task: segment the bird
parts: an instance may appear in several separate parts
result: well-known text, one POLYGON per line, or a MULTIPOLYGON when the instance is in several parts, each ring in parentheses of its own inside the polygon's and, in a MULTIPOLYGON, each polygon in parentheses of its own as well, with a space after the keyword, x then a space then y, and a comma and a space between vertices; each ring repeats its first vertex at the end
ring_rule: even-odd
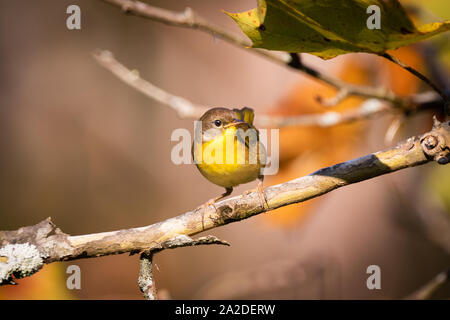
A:
MULTIPOLYGON (((266 150, 259 138, 259 131, 253 126, 254 112, 251 108, 245 107, 241 109, 213 108, 208 110, 201 116, 195 128, 194 139, 192 146, 192 157, 199 171, 206 179, 215 184, 225 188, 224 193, 208 201, 201 206, 204 210, 209 205, 214 206, 215 202, 231 194, 235 186, 247 183, 258 179, 258 185, 256 189, 262 206, 267 202, 263 191, 264 169, 266 162, 266 150)), ((246 192, 252 193, 255 189, 246 192)))

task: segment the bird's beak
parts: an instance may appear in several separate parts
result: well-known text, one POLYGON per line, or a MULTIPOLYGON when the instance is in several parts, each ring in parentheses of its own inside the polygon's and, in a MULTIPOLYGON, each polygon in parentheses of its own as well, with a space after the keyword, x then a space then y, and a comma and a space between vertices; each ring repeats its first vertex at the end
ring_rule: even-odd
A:
POLYGON ((233 121, 226 125, 225 128, 232 127, 230 126, 238 127, 246 123, 245 121, 238 119, 233 119, 233 121))

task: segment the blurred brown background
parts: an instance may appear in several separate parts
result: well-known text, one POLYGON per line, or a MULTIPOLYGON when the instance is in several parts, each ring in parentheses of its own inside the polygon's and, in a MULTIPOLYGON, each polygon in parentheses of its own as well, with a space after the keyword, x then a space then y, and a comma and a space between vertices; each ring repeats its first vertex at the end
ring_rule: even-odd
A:
MULTIPOLYGON (((204 179, 193 165, 175 166, 170 159, 172 131, 177 128, 193 129, 192 121, 178 119, 172 110, 148 99, 119 80, 96 63, 91 54, 97 48, 111 50, 117 59, 130 68, 139 70, 142 77, 167 90, 201 104, 219 106, 251 106, 260 114, 266 112, 304 113, 324 111, 314 100, 315 94, 332 95, 332 91, 299 73, 274 64, 204 33, 168 26, 122 13, 118 8, 99 1, 1 1, 0 76, 1 117, 0 132, 0 230, 13 229, 39 222, 49 216, 64 232, 75 235, 148 225, 177 215, 196 207, 223 190, 204 179), (71 3, 81 6, 81 30, 67 30, 66 9, 71 3)), ((207 232, 230 242, 232 247, 203 247, 168 250, 157 255, 155 275, 158 288, 175 299, 212 298, 364 299, 401 298, 412 292, 450 265, 450 241, 446 227, 449 215, 440 199, 434 199, 430 185, 446 186, 450 168, 429 164, 340 189, 314 202, 290 206, 287 212, 279 210, 207 232), (373 263, 381 267, 381 290, 368 290, 366 268, 373 263)), ((409 119, 391 144, 384 143, 384 135, 392 119, 387 117, 326 130, 303 128, 282 131, 282 166, 279 177, 267 178, 267 186, 306 174, 325 166, 389 147, 396 141, 429 130, 431 113, 409 119), (305 138, 313 134, 317 140, 313 143, 305 138)), ((137 283, 138 256, 121 255, 49 265, 33 277, 21 280, 19 286, 0 287, 0 298, 47 299, 142 299, 137 283), (65 289, 66 267, 71 264, 80 265, 82 274, 82 290, 65 289)), ((399 94, 414 93, 422 87, 401 70, 366 54, 353 54, 326 61, 304 54, 304 62, 355 82, 388 85, 399 94)), ((203 16, 226 28, 239 32, 237 27, 220 9, 236 12, 255 7, 255 1, 170 0, 148 2, 153 5, 179 11, 189 6, 203 16)), ((426 65, 416 46, 399 52, 403 59, 426 72, 426 65)), ((256 183, 235 188, 234 194, 255 187, 256 183)), ((441 1, 445 9, 434 14, 447 14, 449 3, 441 1)), ((449 289, 444 287, 437 297, 448 297, 449 289)), ((361 101, 356 99, 344 108, 355 107, 361 101)))

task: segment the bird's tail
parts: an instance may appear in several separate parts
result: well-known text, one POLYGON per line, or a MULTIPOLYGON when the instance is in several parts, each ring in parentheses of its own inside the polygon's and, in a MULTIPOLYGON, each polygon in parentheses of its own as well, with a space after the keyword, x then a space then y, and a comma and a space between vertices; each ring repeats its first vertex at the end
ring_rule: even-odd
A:
POLYGON ((238 119, 244 121, 249 124, 252 125, 253 125, 254 116, 254 112, 253 109, 246 107, 245 107, 241 109, 233 109, 233 110, 237 115, 238 119))

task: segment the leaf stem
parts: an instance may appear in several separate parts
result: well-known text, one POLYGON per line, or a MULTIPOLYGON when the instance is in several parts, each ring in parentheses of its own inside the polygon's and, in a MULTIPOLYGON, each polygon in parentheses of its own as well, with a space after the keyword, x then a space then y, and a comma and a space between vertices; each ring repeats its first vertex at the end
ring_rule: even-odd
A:
POLYGON ((407 65, 395 57, 387 53, 384 53, 379 55, 383 57, 396 64, 409 72, 415 76, 420 79, 428 85, 439 94, 442 98, 444 102, 444 108, 447 114, 448 114, 449 110, 450 100, 448 96, 429 79, 424 75, 417 70, 412 67, 407 65))

